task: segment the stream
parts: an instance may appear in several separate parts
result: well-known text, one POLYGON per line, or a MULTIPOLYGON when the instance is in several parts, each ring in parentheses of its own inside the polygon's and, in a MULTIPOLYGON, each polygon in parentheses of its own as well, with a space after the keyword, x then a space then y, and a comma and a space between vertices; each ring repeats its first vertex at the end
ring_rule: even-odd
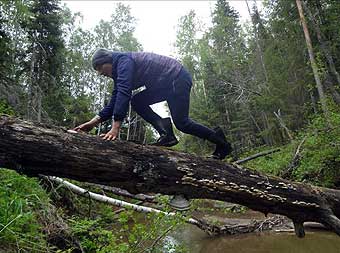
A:
POLYGON ((223 236, 211 237, 194 226, 185 225, 166 237, 167 243, 172 244, 181 244, 185 245, 189 252, 198 253, 280 253, 340 253, 340 237, 334 233, 322 231, 311 231, 307 230, 305 238, 297 238, 293 232, 276 233, 274 232, 266 232, 254 234, 231 236, 223 236))
MULTIPOLYGON (((340 237, 334 233, 318 228, 309 227, 305 229, 306 234, 304 238, 298 238, 294 232, 279 232, 269 231, 258 233, 254 233, 230 236, 210 236, 195 226, 184 223, 181 227, 167 235, 165 239, 166 245, 184 245, 191 253, 340 253, 340 237)), ((229 208, 231 204, 215 201, 205 201, 200 203, 200 207, 207 208, 204 212, 204 218, 223 221, 226 221, 231 218, 240 223, 248 223, 250 218, 260 220, 264 218, 263 214, 252 210, 247 210, 244 212, 228 213, 224 213, 217 211, 225 208, 229 208), (210 214, 207 210, 211 210, 210 214)), ((163 252, 172 253, 168 250, 163 252)))

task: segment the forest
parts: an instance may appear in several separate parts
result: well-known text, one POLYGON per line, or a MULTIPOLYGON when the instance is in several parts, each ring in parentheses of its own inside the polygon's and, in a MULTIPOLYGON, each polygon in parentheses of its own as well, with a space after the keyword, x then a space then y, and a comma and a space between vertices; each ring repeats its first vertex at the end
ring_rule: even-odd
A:
MULTIPOLYGON (((340 73, 340 6, 338 0, 263 0, 260 9, 256 0, 245 0, 251 20, 242 23, 240 15, 226 0, 217 0, 211 12, 211 26, 207 26, 193 10, 180 18, 176 27, 175 57, 192 73, 193 81, 190 100, 190 118, 212 128, 221 126, 234 150, 222 163, 229 168, 236 168, 240 164, 256 175, 265 175, 274 180, 278 178, 314 189, 326 189, 330 193, 340 189, 340 73)), ((204 246, 189 244, 186 227, 199 224, 197 230, 205 226, 222 226, 225 219, 237 218, 236 227, 224 227, 224 236, 269 230, 273 233, 275 227, 284 233, 278 238, 283 242, 295 236, 298 227, 289 227, 286 219, 279 216, 260 217, 257 211, 266 212, 252 203, 247 206, 241 205, 242 201, 224 202, 219 198, 193 199, 189 212, 173 214, 167 204, 169 199, 166 188, 160 192, 137 194, 111 186, 98 184, 77 172, 83 179, 78 181, 74 176, 64 181, 59 178, 25 173, 25 169, 2 166, 6 162, 0 161, 0 200, 0 252, 217 252, 242 252, 230 244, 215 243, 211 232, 204 246), (116 204, 101 203, 90 198, 90 191, 114 199, 116 204), (257 220, 243 228, 240 220, 245 217, 257 220), (73 191, 71 185, 76 185, 86 190, 80 194, 73 191), (133 204, 121 208, 126 201, 133 204)), ((109 101, 114 85, 113 81, 97 74, 93 69, 91 59, 95 49, 104 48, 116 51, 143 51, 143 46, 134 35, 139 22, 132 14, 128 1, 116 3, 109 20, 102 20, 88 31, 81 26, 83 19, 81 13, 74 13, 64 4, 57 0, 0 0, 0 128, 6 125, 7 117, 38 126, 48 126, 47 129, 70 129, 94 117, 109 101)), ((119 134, 117 148, 136 150, 134 145, 147 145, 159 138, 153 128, 130 107, 119 134)), ((177 145, 163 152, 172 155, 185 153, 189 157, 207 157, 214 148, 211 143, 175 129, 175 134, 179 141, 177 145)), ((325 232, 318 231, 300 241, 309 239, 302 249, 295 240, 296 252, 320 252, 317 243, 323 245, 325 252, 335 252, 340 241, 335 233, 325 241, 325 232)), ((90 132, 91 138, 108 131, 111 126, 110 120, 102 123, 90 132)), ((287 252, 289 246, 282 244, 276 251, 267 248, 253 252, 287 252)), ((245 239, 237 238, 238 248, 246 247, 245 239)), ((264 234, 273 241, 272 234, 264 234)), ((247 235, 254 242, 259 239, 247 235)), ((41 130, 39 138, 47 131, 41 130)), ((210 167, 223 165, 212 163, 210 167)))

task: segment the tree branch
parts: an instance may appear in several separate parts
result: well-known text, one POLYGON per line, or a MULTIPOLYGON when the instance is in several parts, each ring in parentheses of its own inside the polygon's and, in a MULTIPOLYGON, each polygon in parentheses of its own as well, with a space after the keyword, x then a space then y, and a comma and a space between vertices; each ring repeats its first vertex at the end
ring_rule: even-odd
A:
POLYGON ((278 148, 276 149, 274 149, 261 152, 258 153, 250 156, 243 159, 238 160, 233 163, 237 164, 242 164, 254 159, 274 153, 278 152, 281 150, 278 148))

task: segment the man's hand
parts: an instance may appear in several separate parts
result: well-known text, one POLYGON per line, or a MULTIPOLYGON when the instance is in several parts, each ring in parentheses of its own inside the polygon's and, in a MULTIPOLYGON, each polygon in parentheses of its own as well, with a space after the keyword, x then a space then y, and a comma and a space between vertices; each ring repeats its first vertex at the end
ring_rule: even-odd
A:
POLYGON ((113 121, 112 123, 112 127, 110 131, 105 134, 102 134, 99 136, 103 137, 104 140, 110 140, 114 141, 117 137, 118 139, 119 130, 120 132, 121 122, 119 121, 113 121))
POLYGON ((79 132, 79 131, 83 131, 87 132, 91 130, 95 125, 93 125, 90 121, 85 123, 84 123, 74 128, 73 130, 79 132))
POLYGON ((100 118, 101 117, 97 116, 95 117, 89 121, 82 124, 78 126, 71 130, 73 130, 79 132, 79 131, 83 131, 87 132, 91 130, 92 130, 93 126, 94 127, 101 122, 100 118))

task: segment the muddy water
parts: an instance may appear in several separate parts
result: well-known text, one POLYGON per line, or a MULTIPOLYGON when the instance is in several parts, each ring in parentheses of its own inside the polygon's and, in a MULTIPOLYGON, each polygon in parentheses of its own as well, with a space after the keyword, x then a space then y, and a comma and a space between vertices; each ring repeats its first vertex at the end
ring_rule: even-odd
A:
POLYGON ((296 237, 294 233, 281 233, 269 232, 258 234, 231 236, 210 237, 196 227, 185 225, 185 226, 177 230, 166 238, 169 244, 184 244, 189 250, 189 252, 198 253, 340 253, 340 237, 333 233, 321 231, 306 231, 306 236, 302 239, 296 237))
MULTIPOLYGON (((182 245, 186 247, 190 253, 340 253, 340 237, 334 233, 325 231, 306 224, 306 236, 303 238, 298 238, 294 232, 283 232, 279 233, 272 231, 232 236, 210 236, 195 226, 186 224, 176 230, 171 232, 165 239, 165 245, 182 245)), ((235 224, 248 224, 251 219, 261 220, 265 219, 263 214, 252 210, 248 210, 237 212, 223 212, 223 209, 230 207, 230 203, 209 200, 199 202, 200 211, 192 214, 199 219, 218 221, 222 224, 227 223, 231 226, 235 221, 235 224)), ((293 224, 287 224, 287 227, 282 227, 283 230, 293 228, 293 224)), ((170 251, 166 248, 163 252, 170 253, 176 253, 170 251)))

